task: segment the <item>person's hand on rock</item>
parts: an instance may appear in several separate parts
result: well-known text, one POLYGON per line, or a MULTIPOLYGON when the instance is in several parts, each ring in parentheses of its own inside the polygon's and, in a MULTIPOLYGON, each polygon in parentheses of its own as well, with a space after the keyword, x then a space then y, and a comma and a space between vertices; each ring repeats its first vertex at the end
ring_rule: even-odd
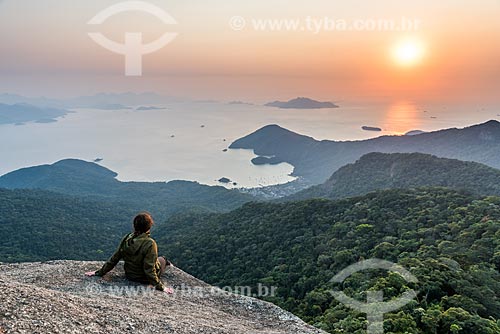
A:
POLYGON ((92 272, 87 272, 84 274, 88 277, 96 276, 95 275, 95 271, 90 271, 92 272))
POLYGON ((173 294, 174 292, 173 288, 169 287, 165 288, 164 292, 167 294, 173 294))

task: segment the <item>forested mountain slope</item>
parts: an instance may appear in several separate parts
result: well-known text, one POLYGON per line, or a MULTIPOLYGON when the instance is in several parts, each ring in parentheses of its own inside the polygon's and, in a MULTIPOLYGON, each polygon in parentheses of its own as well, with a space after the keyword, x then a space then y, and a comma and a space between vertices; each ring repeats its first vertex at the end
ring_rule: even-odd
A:
POLYGON ((160 244, 180 267, 212 284, 255 286, 259 283, 278 287, 278 295, 270 300, 317 326, 332 333, 365 333, 366 316, 335 301, 330 293, 331 289, 343 290, 349 295, 366 302, 365 292, 369 289, 382 290, 387 299, 396 297, 411 288, 419 292, 417 299, 400 310, 385 316, 385 333, 499 333, 500 305, 500 197, 483 197, 441 188, 424 188, 410 190, 391 190, 372 193, 364 196, 335 201, 320 199, 279 204, 265 203, 252 203, 227 214, 197 215, 184 215, 173 217, 162 227, 159 240, 160 244), (408 269, 418 280, 417 284, 408 283, 400 275, 369 271, 352 275, 341 285, 330 283, 332 277, 348 266, 361 259, 379 258, 397 263, 408 269))

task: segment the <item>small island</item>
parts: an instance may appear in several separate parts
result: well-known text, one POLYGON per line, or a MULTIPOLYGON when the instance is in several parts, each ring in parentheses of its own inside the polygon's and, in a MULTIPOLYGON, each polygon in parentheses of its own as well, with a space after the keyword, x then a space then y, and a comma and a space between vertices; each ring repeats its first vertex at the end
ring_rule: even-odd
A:
POLYGON ((145 111, 158 110, 162 110, 166 108, 151 106, 142 106, 137 108, 136 107, 136 111, 145 111))
POLYGON ((225 177, 223 177, 219 179, 218 182, 226 184, 228 184, 232 182, 229 178, 225 177))
POLYGON ((276 101, 265 104, 265 106, 271 107, 275 107, 283 109, 325 109, 338 108, 339 106, 334 104, 331 102, 322 102, 303 97, 299 97, 286 102, 276 101))
POLYGON ((368 126, 361 126, 362 130, 369 131, 379 132, 383 130, 382 129, 378 127, 368 126))
POLYGON ((279 159, 276 157, 271 157, 259 156, 257 157, 256 157, 251 160, 252 164, 257 165, 277 165, 283 162, 283 160, 279 159))

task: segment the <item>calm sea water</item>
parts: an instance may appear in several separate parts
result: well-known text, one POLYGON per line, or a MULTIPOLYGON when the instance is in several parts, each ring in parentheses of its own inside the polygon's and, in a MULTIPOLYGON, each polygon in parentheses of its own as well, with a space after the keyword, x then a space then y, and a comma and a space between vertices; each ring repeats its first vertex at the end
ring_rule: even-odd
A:
POLYGON ((104 159, 100 164, 119 173, 118 179, 125 181, 166 181, 178 179, 197 181, 204 184, 220 184, 217 180, 225 176, 238 183, 238 187, 253 187, 283 183, 294 179, 289 176, 294 167, 286 163, 275 166, 253 166, 250 161, 255 155, 250 150, 235 150, 223 151, 233 141, 267 124, 278 124, 293 131, 320 139, 343 140, 360 140, 382 135, 401 134, 414 129, 429 131, 452 127, 462 127, 494 119, 500 119, 500 108, 477 105, 421 105, 404 101, 363 105, 343 103, 341 108, 328 110, 285 110, 253 105, 232 105, 220 103, 176 103, 164 105, 165 109, 148 111, 79 109, 54 123, 41 124, 33 123, 22 125, 0 125, 0 153, 1 157, 0 174, 24 167, 55 162, 67 158, 77 158, 85 160, 104 159), (365 125, 383 128, 383 132, 367 132, 360 128, 365 125))

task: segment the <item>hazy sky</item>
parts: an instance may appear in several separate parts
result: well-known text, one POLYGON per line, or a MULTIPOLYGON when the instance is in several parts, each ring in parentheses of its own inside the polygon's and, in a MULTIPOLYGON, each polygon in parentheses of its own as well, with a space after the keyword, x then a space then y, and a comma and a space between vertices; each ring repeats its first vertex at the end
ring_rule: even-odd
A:
POLYGON ((260 0, 240 2, 230 0, 148 1, 162 8, 178 21, 177 25, 166 25, 151 15, 138 12, 116 15, 97 28, 86 23, 101 10, 120 1, 110 0, 0 0, 0 91, 28 95, 68 96, 107 91, 154 91, 165 94, 198 98, 267 100, 305 95, 328 100, 387 97, 400 99, 447 100, 461 99, 498 102, 498 90, 500 79, 500 0, 422 0, 418 1, 370 0, 333 1, 329 0, 260 0), (159 51, 143 58, 144 73, 142 77, 124 77, 124 57, 104 49, 92 41, 86 33, 100 31, 110 39, 122 43, 126 32, 142 32, 146 41, 153 41, 167 31, 178 32, 179 36, 171 43, 159 51), (326 22, 325 18, 345 21, 391 19, 398 23, 402 17, 420 20, 418 31, 311 31, 304 25, 308 16, 319 24, 326 22), (412 66, 402 66, 394 59, 393 50, 400 42, 409 40, 418 41, 420 57, 412 66), (256 31, 253 20, 300 20, 302 29, 274 31, 256 31), (245 18, 246 26, 241 30, 233 30, 229 24, 234 16, 245 18))

